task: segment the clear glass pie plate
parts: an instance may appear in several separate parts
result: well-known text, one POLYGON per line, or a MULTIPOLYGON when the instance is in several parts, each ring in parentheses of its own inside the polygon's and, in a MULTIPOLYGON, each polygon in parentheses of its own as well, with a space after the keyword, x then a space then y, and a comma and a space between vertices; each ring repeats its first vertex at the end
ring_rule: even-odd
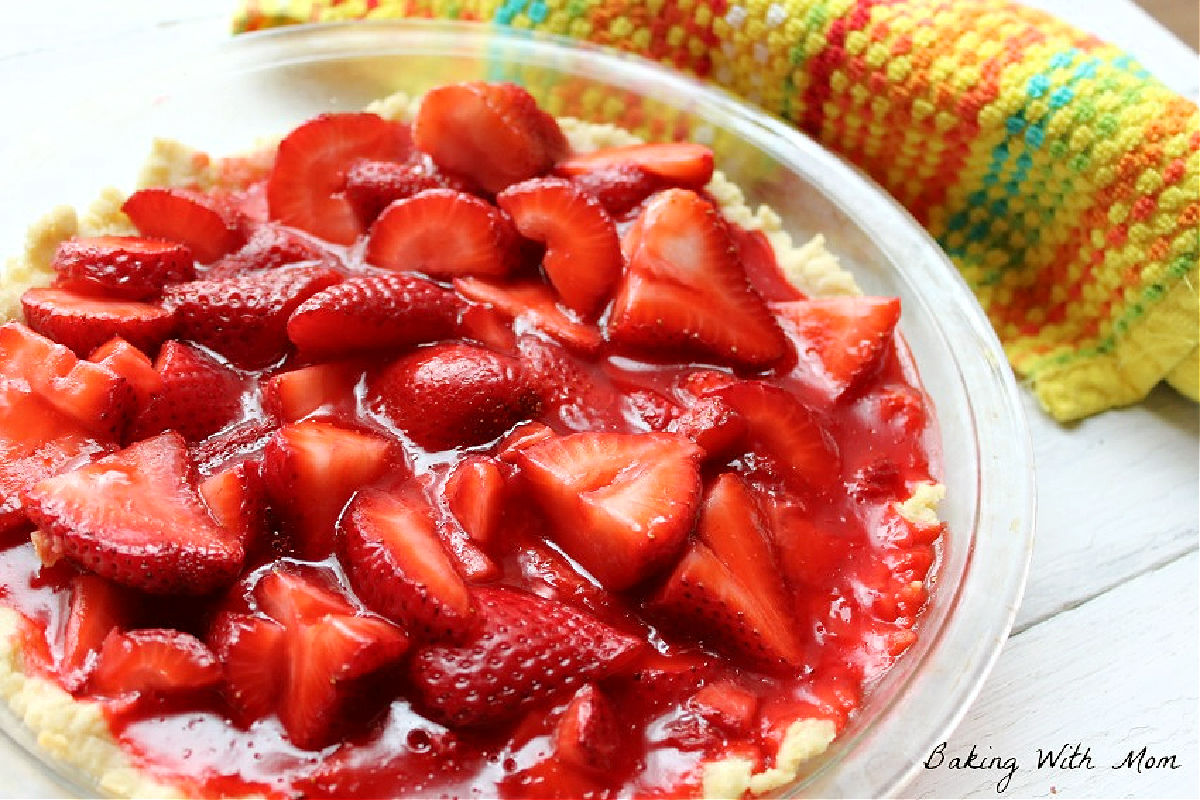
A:
MULTIPOLYGON (((68 70, 35 57, 0 65, 10 92, 0 165, 7 189, 0 196, 0 254, 18 253, 26 226, 61 202, 85 207, 104 185, 130 190, 153 137, 172 137, 217 154, 235 153, 322 111, 357 109, 399 89, 415 94, 438 84, 465 79, 513 80, 525 84, 550 110, 594 121, 625 123, 651 138, 693 138, 713 145, 721 169, 743 189, 751 206, 771 205, 797 241, 819 232, 867 293, 900 296, 904 308, 901 326, 936 410, 942 443, 941 475, 948 491, 939 513, 949 526, 917 643, 870 693, 856 718, 826 753, 811 762, 785 796, 884 796, 900 793, 933 745, 945 738, 970 705, 1006 639, 1021 597, 1032 547, 1034 512, 1032 455, 1014 378, 980 307, 940 249, 903 209, 861 173, 800 133, 717 90, 641 60, 557 39, 451 23, 412 22, 305 26, 220 40, 181 28, 160 30, 82 53, 68 70)), ((42 756, 33 737, 6 708, 0 710, 0 771, 32 783, 5 787, 20 796, 99 791, 87 778, 42 756)))

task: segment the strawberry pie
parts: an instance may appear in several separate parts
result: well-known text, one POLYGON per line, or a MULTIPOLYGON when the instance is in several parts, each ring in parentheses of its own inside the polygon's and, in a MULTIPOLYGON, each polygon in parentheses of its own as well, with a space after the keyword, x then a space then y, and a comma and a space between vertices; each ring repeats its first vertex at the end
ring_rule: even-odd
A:
POLYGON ((769 209, 751 212, 699 143, 640 144, 618 129, 550 118, 521 87, 470 82, 433 89, 416 105, 396 97, 365 112, 319 115, 260 152, 219 160, 163 142, 145 186, 127 197, 108 194, 82 222, 69 211, 50 218, 5 283, 21 310, 0 328, 0 692, 51 755, 82 768, 111 794, 300 797, 481 797, 737 796, 766 793, 795 781, 857 713, 866 692, 915 641, 939 542, 936 426, 897 328, 899 300, 858 295, 819 240, 794 248, 769 209))

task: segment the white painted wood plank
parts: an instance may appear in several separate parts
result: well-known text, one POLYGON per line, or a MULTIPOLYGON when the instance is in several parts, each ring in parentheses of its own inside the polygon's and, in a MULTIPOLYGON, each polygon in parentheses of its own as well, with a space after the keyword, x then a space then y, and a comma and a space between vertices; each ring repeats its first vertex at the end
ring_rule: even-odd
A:
POLYGON ((1197 614, 1197 554, 1191 554, 1013 637, 974 708, 948 741, 943 766, 922 772, 904 793, 908 796, 994 798, 1005 770, 946 769, 951 757, 965 758, 973 743, 982 757, 1015 757, 1020 765, 1003 796, 1022 797, 1199 797, 1197 762, 1197 688, 1200 659, 1197 614), (1047 750, 1078 742, 1088 748, 1095 768, 1072 771, 1036 768, 1038 747, 1047 750), (1147 771, 1115 770, 1110 766, 1144 747, 1155 756, 1175 754, 1180 768, 1147 771))

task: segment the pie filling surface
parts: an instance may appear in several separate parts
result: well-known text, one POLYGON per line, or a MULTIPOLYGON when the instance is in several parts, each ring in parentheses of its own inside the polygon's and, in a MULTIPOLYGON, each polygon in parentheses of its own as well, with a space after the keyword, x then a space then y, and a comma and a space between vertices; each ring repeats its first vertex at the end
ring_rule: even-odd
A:
POLYGON ((767 236, 729 221, 709 191, 713 154, 699 144, 633 145, 573 153, 557 123, 514 85, 461 84, 430 91, 409 125, 369 114, 328 114, 302 124, 267 152, 212 163, 205 185, 142 188, 123 202, 131 235, 71 237, 57 248, 52 283, 22 295, 24 320, 0 326, 0 601, 19 614, 23 670, 101 707, 113 735, 138 770, 196 795, 601 797, 699 795, 712 764, 741 764, 746 774, 769 775, 797 723, 834 735, 858 709, 864 693, 914 641, 942 526, 904 505, 934 484, 935 426, 896 326, 901 308, 892 297, 807 297, 784 276, 767 236))

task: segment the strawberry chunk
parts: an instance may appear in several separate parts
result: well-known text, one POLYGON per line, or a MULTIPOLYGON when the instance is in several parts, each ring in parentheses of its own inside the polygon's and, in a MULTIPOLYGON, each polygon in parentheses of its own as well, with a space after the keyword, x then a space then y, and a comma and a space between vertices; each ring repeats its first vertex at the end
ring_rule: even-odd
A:
POLYGON ((297 307, 287 322, 287 335, 301 353, 314 358, 326 358, 366 351, 407 347, 453 337, 466 304, 453 292, 417 275, 398 273, 356 275, 314 294, 297 307))
POLYGON ((669 562, 677 553, 692 526, 700 496, 699 449, 683 437, 662 433, 632 434, 589 432, 551 439, 525 449, 516 457, 531 495, 554 524, 554 539, 604 586, 614 592, 632 586, 669 562))
POLYGON ((192 483, 185 442, 178 434, 167 432, 75 470, 41 481, 27 493, 26 512, 40 530, 35 536, 44 560, 64 557, 84 568, 123 585, 155 593, 203 594, 230 583, 237 575, 245 555, 241 542, 214 523, 192 483))
POLYGON ((688 705, 707 720, 733 734, 745 734, 749 732, 756 716, 758 705, 758 695, 731 680, 726 679, 705 685, 688 701, 688 705))
POLYGON ((354 163, 346 173, 345 194, 363 224, 368 225, 389 205, 394 201, 407 198, 430 189, 448 189, 469 194, 473 189, 466 181, 441 173, 428 155, 418 152, 412 154, 407 162, 360 160, 354 163))
POLYGON ((24 316, 30 328, 68 347, 78 355, 85 357, 99 346, 115 336, 120 336, 142 350, 153 352, 172 334, 177 324, 174 313, 155 305, 127 300, 113 300, 99 299, 61 289, 35 288, 26 291, 21 299, 24 316))
POLYGON ((558 163, 554 170, 560 174, 575 176, 610 167, 636 167, 662 180, 666 185, 699 191, 708 183, 713 174, 714 160, 712 151, 703 145, 686 142, 647 143, 605 148, 586 153, 574 154, 558 163))
POLYGON ((794 332, 798 340, 797 350, 810 365, 827 379, 832 397, 836 398, 846 394, 856 387, 879 366, 890 343, 901 312, 899 299, 892 297, 847 297, 821 298, 771 304, 774 310, 794 332))
POLYGON ((497 456, 500 460, 510 463, 515 462, 518 453, 534 444, 553 438, 555 434, 552 428, 540 422, 533 421, 519 424, 506 436, 501 440, 496 449, 497 456))
POLYGON ((340 262, 335 255, 318 242, 299 231, 274 223, 268 222, 257 226, 244 245, 239 249, 216 262, 206 271, 204 277, 210 280, 216 280, 293 265, 322 266, 338 266, 340 262))
POLYGON ((93 351, 87 360, 108 368, 128 382, 133 391, 137 407, 144 407, 149 398, 163 389, 162 379, 149 357, 139 349, 120 337, 115 337, 93 351))
POLYGON ((249 614, 225 612, 219 615, 209 631, 207 641, 222 665, 226 682, 225 693, 230 705, 238 715, 240 723, 248 724, 273 712, 277 706, 284 683, 280 678, 288 673, 286 629, 275 621, 249 614))
POLYGON ((77 691, 83 687, 96 665, 103 645, 110 632, 124 630, 128 625, 134 609, 133 598, 124 588, 96 575, 80 574, 71 579, 70 603, 63 636, 63 651, 58 667, 62 684, 69 691, 77 691))
POLYGON ((122 210, 131 220, 142 236, 176 242, 186 246, 200 263, 211 263, 241 246, 243 237, 237 222, 220 207, 214 199, 199 192, 177 188, 149 188, 136 191, 122 204, 122 210))
POLYGON ((500 524, 506 495, 507 484, 505 474, 495 460, 481 456, 472 456, 459 463, 447 480, 444 491, 447 506, 465 533, 476 543, 486 548, 493 539, 500 524))
POLYGON ((414 142, 419 150, 429 154, 439 167, 453 174, 466 176, 488 192, 497 193, 514 183, 545 174, 568 150, 566 139, 555 120, 539 108, 535 100, 525 89, 510 83, 471 82, 437 87, 425 95, 413 124, 414 142))
POLYGON ((455 279, 455 288, 468 299, 487 304, 513 320, 514 328, 532 328, 545 333, 574 350, 584 354, 593 354, 599 350, 603 341, 598 330, 559 306, 550 290, 539 282, 508 283, 503 285, 474 278, 455 279))
POLYGON ((278 426, 271 421, 252 418, 228 427, 195 444, 191 449, 192 458, 199 475, 209 477, 232 465, 261 456, 267 444, 273 436, 278 426))
POLYGON ((745 484, 734 473, 720 475, 705 499, 698 528, 700 538, 691 544, 662 589, 651 601, 651 607, 677 629, 732 658, 766 670, 783 673, 793 672, 803 666, 803 652, 796 633, 796 625, 787 612, 787 597, 762 515, 745 484))
POLYGON ((370 608, 424 639, 456 638, 467 632, 476 619, 475 605, 464 581, 436 531, 432 508, 419 491, 411 490, 395 494, 367 491, 361 492, 351 501, 339 523, 348 575, 356 592, 370 608))
POLYGON ((127 236, 104 236, 68 240, 59 245, 52 261, 60 285, 75 292, 129 300, 147 300, 157 296, 165 284, 191 280, 195 277, 193 255, 186 246, 176 242, 127 236))
POLYGON ((646 647, 641 640, 620 631, 579 610, 511 588, 481 587, 474 590, 482 620, 468 641, 460 645, 427 645, 414 652, 410 661, 410 674, 415 695, 432 717, 452 726, 484 725, 516 717, 529 706, 568 693, 580 684, 620 672, 646 647))
POLYGON ((274 165, 267 184, 267 199, 270 218, 300 229, 333 243, 343 245, 353 244, 364 231, 352 204, 343 192, 347 171, 357 159, 401 159, 406 155, 400 126, 369 113, 323 114, 298 126, 280 142, 274 165))
POLYGON ((306 367, 277 374, 261 383, 263 409, 273 417, 285 423, 294 422, 315 414, 330 413, 353 406, 355 387, 364 372, 360 365, 346 362, 333 362, 306 367))
POLYGON ((788 343, 761 299, 749 284, 724 220, 711 204, 691 191, 672 189, 652 197, 622 242, 630 264, 619 286, 608 324, 609 337, 615 344, 655 352, 685 350, 746 367, 762 367, 785 355, 788 343))
POLYGON ((384 474, 392 463, 392 448, 388 441, 376 435, 348 429, 324 422, 306 421, 280 427, 265 449, 263 475, 274 512, 281 517, 292 534, 295 550, 300 557, 312 560, 325 559, 333 550, 335 525, 347 502, 355 491, 384 474))
POLYGON ((294 266, 218 280, 201 280, 170 286, 164 291, 163 305, 178 314, 180 335, 216 351, 236 365, 245 368, 264 367, 280 359, 291 349, 286 328, 288 319, 294 310, 310 296, 342 280, 342 273, 333 268, 294 266))
POLYGON ((664 181, 641 167, 630 163, 597 166, 572 176, 571 180, 579 189, 591 195, 615 218, 623 217, 642 203, 655 192, 665 187, 664 181))
POLYGON ((211 687, 221 680, 222 668, 209 648, 194 636, 174 629, 143 629, 126 632, 111 631, 102 645, 97 665, 90 681, 90 690, 98 694, 112 696, 133 692, 145 695, 158 695, 211 687))
POLYGON ((542 265, 547 277, 566 305, 583 315, 594 315, 608 299, 609 293, 622 273, 623 260, 615 224, 599 202, 567 181, 556 178, 539 178, 511 186, 497 196, 497 204, 511 216, 520 234, 529 239, 545 244, 546 250, 542 265))
POLYGON ((252 461, 243 461, 214 474, 199 483, 198 491, 210 513, 217 523, 240 542, 248 553, 266 537, 268 506, 259 463, 252 461))
POLYGON ((133 440, 143 439, 168 430, 176 431, 189 441, 196 442, 227 426, 242 415, 244 382, 238 374, 195 348, 173 340, 164 345, 154 365, 162 388, 147 400, 132 426, 133 440))
POLYGON ((572 698, 555 729, 553 738, 555 757, 579 769, 603 773, 611 767, 611 763, 620 746, 622 734, 618 726, 615 711, 610 700, 591 683, 581 687, 572 698))
POLYGON ((703 448, 708 459, 719 459, 732 453, 745 439, 747 428, 745 420, 727 403, 718 397, 702 397, 683 412, 668 426, 668 430, 687 437, 703 448))
POLYGON ((518 236, 511 222, 502 212, 478 197, 447 189, 432 189, 393 203, 384 210, 372 225, 364 254, 364 261, 380 268, 399 271, 417 270, 435 277, 452 277, 462 275, 505 276, 516 266, 520 257, 518 236), (454 231, 454 236, 447 236, 445 231, 454 231))
POLYGON ((538 405, 537 396, 530 385, 519 360, 483 348, 462 344, 441 344, 420 349, 391 363, 368 382, 368 393, 374 410, 406 433, 418 446, 433 450, 480 444, 501 435, 517 422, 535 415, 538 405))

